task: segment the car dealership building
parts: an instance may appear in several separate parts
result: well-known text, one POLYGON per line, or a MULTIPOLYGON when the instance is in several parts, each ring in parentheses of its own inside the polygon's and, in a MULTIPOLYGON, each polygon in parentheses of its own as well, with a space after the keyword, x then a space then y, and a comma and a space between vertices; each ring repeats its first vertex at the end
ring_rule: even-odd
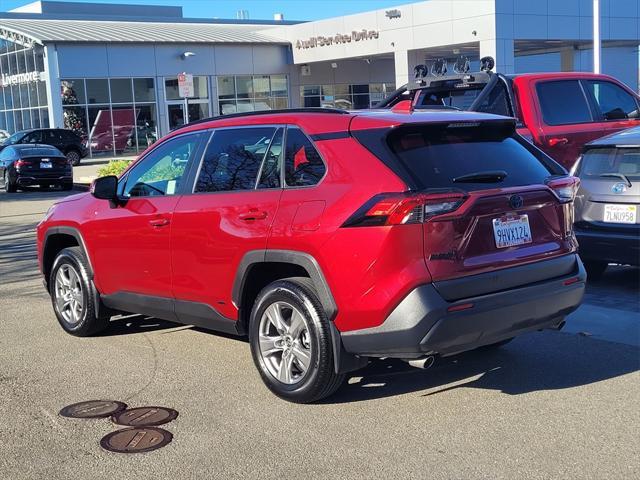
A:
MULTIPOLYGON (((462 56, 477 70, 480 58, 489 55, 496 59, 496 70, 505 73, 544 71, 592 71, 593 0, 532 1, 528 0, 429 0, 370 12, 310 22, 201 19, 183 18, 181 7, 68 3, 44 0, 0 14, 0 128, 11 132, 36 127, 62 127, 72 129, 86 138, 93 155, 135 154, 176 126, 210 116, 263 109, 308 106, 333 106, 341 108, 368 108, 413 77, 413 67, 442 57, 450 66, 462 56)), ((602 72, 615 76, 637 91, 639 79, 640 0, 601 0, 602 72)))

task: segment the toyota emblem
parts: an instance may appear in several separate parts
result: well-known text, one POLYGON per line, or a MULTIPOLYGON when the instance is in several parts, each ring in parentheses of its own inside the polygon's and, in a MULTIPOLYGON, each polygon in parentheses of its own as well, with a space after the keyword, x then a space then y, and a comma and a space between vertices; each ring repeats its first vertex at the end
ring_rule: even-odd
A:
POLYGON ((522 207, 523 205, 523 198, 519 195, 512 195, 509 200, 509 202, 510 206, 514 209, 518 209, 522 207))
POLYGON ((616 194, 621 194, 625 192, 627 188, 625 184, 623 183, 615 183, 611 188, 612 192, 616 194))

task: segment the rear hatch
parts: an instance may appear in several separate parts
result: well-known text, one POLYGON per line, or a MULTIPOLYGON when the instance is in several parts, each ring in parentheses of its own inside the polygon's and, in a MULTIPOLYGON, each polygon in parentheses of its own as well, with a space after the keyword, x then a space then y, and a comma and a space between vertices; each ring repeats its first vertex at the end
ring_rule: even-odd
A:
MULTIPOLYGON (((503 268, 523 265, 565 255, 575 251, 576 245, 572 230, 572 203, 577 182, 558 165, 525 141, 515 136, 515 123, 511 120, 484 120, 447 123, 409 124, 390 129, 386 139, 386 152, 373 146, 372 150, 412 188, 411 195, 423 208, 420 212, 423 225, 425 261, 435 283, 503 268)), ((371 136, 360 136, 365 143, 371 136)))
POLYGON ((39 178, 44 177, 59 177, 70 171, 71 168, 66 158, 56 149, 50 147, 40 146, 25 148, 20 149, 20 158, 15 165, 19 168, 21 174, 26 175, 32 175, 39 178))
POLYGON ((584 153, 575 168, 575 173, 581 180, 581 185, 576 198, 576 228, 587 229, 626 232, 630 230, 637 231, 640 227, 640 146, 598 146, 589 149, 584 153))

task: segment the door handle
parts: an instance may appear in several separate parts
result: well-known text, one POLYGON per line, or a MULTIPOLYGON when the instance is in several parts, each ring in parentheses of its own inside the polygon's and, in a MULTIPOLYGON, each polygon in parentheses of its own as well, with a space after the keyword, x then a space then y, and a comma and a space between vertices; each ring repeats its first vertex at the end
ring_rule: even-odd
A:
POLYGON ((239 214, 239 219, 246 221, 263 220, 268 217, 268 211, 261 211, 257 209, 252 209, 246 212, 239 214))
POLYGON ((166 218, 156 218, 158 219, 153 219, 149 221, 149 224, 153 227, 159 228, 168 225, 170 222, 170 220, 166 218))
POLYGON ((568 139, 564 137, 553 137, 555 138, 550 138, 548 141, 548 146, 553 147, 557 145, 565 145, 569 143, 568 139))

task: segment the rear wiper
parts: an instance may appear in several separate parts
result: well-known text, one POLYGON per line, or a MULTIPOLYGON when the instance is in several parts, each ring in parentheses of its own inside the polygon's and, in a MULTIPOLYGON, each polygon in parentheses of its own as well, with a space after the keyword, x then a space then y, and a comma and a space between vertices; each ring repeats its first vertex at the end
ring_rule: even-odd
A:
POLYGON ((609 178, 618 178, 623 180, 627 183, 627 187, 632 187, 632 183, 629 178, 625 175, 620 173, 604 173, 600 175, 600 177, 609 178))
POLYGON ((453 178, 453 183, 494 183, 503 181, 507 176, 507 172, 500 170, 495 171, 484 171, 471 173, 463 175, 453 178))

